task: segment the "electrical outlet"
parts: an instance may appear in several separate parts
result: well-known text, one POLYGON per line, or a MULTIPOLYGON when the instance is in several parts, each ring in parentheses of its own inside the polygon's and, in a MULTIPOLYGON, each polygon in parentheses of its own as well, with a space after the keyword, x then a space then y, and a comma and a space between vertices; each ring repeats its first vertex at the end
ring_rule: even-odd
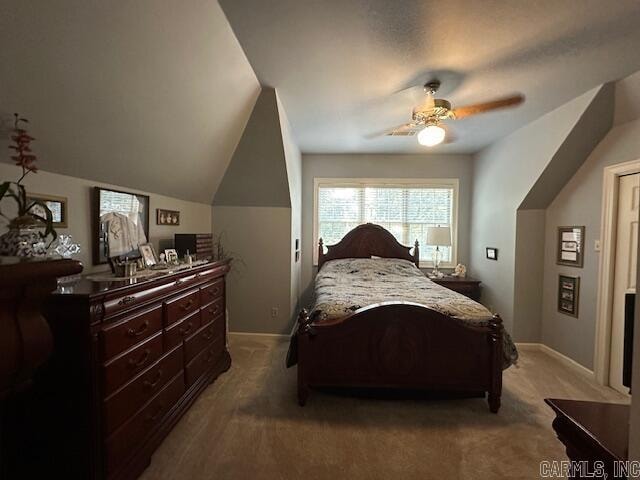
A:
POLYGON ((600 240, 595 240, 594 245, 594 251, 596 252, 600 252, 601 248, 601 244, 600 240))
POLYGON ((272 307, 271 312, 271 317, 277 317, 279 313, 279 309, 276 307, 272 307))

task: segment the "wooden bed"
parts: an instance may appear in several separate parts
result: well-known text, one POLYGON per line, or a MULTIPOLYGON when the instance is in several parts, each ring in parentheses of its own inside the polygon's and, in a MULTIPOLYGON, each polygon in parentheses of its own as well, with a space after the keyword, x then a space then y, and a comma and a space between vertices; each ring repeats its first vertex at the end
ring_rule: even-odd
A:
MULTIPOLYGON (((305 309, 299 314, 297 329, 292 343, 297 359, 298 400, 301 407, 305 405, 312 387, 374 387, 416 389, 487 396, 490 411, 495 413, 499 410, 502 385, 502 321, 496 314, 486 326, 472 326, 416 303, 402 302, 384 302, 362 308, 338 320, 318 322, 305 309)), ((418 266, 418 241, 412 255, 409 247, 401 246, 388 231, 378 225, 364 224, 353 229, 336 245, 328 246, 326 254, 320 239, 318 257, 318 268, 330 260, 348 258, 369 258, 373 256, 411 260, 418 266)))

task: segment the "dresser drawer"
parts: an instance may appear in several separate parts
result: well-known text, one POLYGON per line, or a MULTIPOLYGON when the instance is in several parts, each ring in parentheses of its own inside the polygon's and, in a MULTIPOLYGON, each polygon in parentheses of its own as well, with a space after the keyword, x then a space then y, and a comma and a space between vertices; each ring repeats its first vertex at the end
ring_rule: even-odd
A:
POLYGON ((167 351, 179 345, 189 336, 195 333, 200 328, 201 324, 200 312, 195 310, 191 315, 176 323, 171 324, 168 328, 165 329, 164 339, 165 351, 167 351))
POLYGON ((187 364, 185 376, 187 387, 192 385, 210 369, 213 367, 223 351, 224 347, 224 338, 219 338, 212 341, 212 343, 187 364))
POLYGON ((165 326, 166 326, 181 320, 193 312, 198 310, 200 307, 199 290, 192 290, 180 296, 164 302, 165 308, 165 326))
POLYGON ((104 403, 104 422, 106 435, 110 434, 128 419, 157 393, 165 384, 182 370, 184 363, 182 345, 165 355, 138 375, 129 383, 106 399, 104 403))
POLYGON ((126 310, 130 309, 159 297, 170 294, 174 290, 173 283, 166 283, 155 287, 140 291, 117 295, 105 298, 104 303, 104 307, 105 317, 109 317, 126 310))
POLYGON ((222 297, 224 293, 224 280, 225 279, 221 278, 216 281, 210 284, 201 287, 200 292, 201 305, 205 306, 222 297))
POLYGON ((224 315, 224 298, 220 298, 213 303, 206 306, 201 309, 201 319, 202 325, 206 325, 215 319, 219 316, 224 315))
POLYGON ((184 346, 185 352, 185 361, 188 362, 204 349, 211 343, 224 335, 224 326, 223 317, 220 317, 213 322, 211 322, 186 339, 184 346))
POLYGON ((105 364, 103 368, 104 382, 104 395, 107 396, 157 360, 163 353, 162 331, 158 333, 105 364))
POLYGON ((112 473, 128 459, 141 445, 144 441, 160 423, 163 418, 178 401, 185 391, 183 374, 182 370, 151 400, 132 418, 105 441, 107 473, 112 473))
POLYGON ((159 305, 151 309, 142 311, 130 316, 119 322, 104 328, 100 335, 101 336, 102 354, 104 359, 106 360, 126 350, 141 341, 162 329, 162 306, 159 305))

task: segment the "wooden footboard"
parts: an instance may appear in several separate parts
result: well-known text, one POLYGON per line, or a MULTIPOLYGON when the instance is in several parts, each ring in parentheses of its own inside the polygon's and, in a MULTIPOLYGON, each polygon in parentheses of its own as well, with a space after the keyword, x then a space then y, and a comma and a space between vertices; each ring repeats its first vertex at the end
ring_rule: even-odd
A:
POLYGON ((498 413, 502 386, 502 326, 500 316, 494 316, 488 326, 471 326, 418 304, 403 302, 387 302, 360 309, 339 322, 315 324, 305 310, 300 313, 297 338, 298 398, 300 405, 306 404, 310 387, 319 386, 379 387, 421 389, 443 392, 487 392, 490 411, 498 413))

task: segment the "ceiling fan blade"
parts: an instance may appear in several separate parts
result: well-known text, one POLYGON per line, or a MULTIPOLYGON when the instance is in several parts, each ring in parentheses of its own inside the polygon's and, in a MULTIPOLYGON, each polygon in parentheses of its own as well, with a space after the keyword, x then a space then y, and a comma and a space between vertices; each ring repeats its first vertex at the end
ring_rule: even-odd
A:
POLYGON ((411 132, 415 132, 419 131, 419 127, 412 123, 406 123, 390 128, 370 134, 364 136, 367 139, 374 139, 379 137, 388 136, 410 136, 415 134, 411 132))
POLYGON ((520 94, 488 102, 480 103, 463 107, 452 109, 456 119, 466 118, 470 116, 495 110, 504 108, 513 107, 522 104, 525 99, 524 95, 520 94))

